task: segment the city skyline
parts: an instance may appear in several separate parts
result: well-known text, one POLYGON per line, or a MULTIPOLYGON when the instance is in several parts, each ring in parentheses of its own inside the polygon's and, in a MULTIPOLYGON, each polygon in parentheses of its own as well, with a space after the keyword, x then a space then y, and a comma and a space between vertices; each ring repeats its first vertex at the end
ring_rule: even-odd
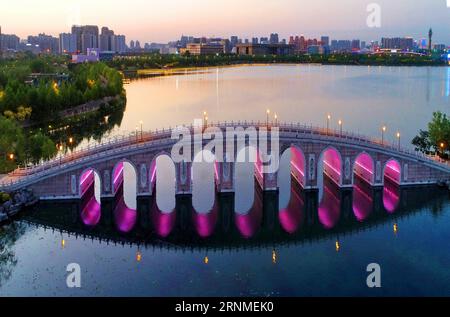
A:
POLYGON ((392 36, 410 36, 416 39, 426 38, 429 26, 435 31, 435 42, 450 43, 450 26, 446 26, 450 16, 450 11, 445 0, 431 2, 424 0, 420 0, 411 7, 406 0, 399 0, 394 3, 384 0, 377 1, 381 8, 382 23, 380 28, 370 28, 366 25, 368 1, 360 0, 348 0, 345 5, 339 2, 333 3, 323 0, 318 0, 313 3, 302 1, 286 0, 259 2, 255 0, 248 0, 243 4, 235 0, 210 2, 202 0, 197 0, 189 4, 179 0, 172 1, 168 3, 158 0, 150 2, 139 0, 134 0, 126 7, 107 5, 105 1, 89 2, 85 0, 57 3, 47 0, 38 2, 27 0, 20 0, 10 4, 0 12, 0 18, 3 34, 16 34, 22 39, 31 34, 44 33, 57 36, 61 33, 70 32, 71 24, 107 26, 122 34, 126 34, 128 39, 138 40, 142 43, 149 42, 166 43, 179 38, 181 34, 189 35, 227 37, 234 35, 244 38, 261 37, 277 31, 281 38, 289 39, 290 35, 304 35, 308 37, 319 37, 325 35, 335 38, 350 39, 356 38, 369 41, 392 36), (17 20, 17 12, 20 12, 21 18, 17 20))

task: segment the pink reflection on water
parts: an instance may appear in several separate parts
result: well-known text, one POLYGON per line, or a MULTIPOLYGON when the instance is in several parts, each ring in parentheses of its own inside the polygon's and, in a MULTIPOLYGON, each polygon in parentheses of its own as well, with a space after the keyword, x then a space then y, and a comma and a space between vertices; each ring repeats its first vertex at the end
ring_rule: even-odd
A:
POLYGON ((93 195, 82 210, 81 217, 84 224, 88 226, 95 226, 99 223, 101 216, 101 205, 96 199, 93 195))
POLYGON ((166 238, 170 235, 174 228, 176 220, 176 212, 175 210, 170 213, 164 213, 160 211, 154 202, 151 214, 152 221, 156 232, 156 234, 162 238, 166 238))
POLYGON ((398 185, 391 182, 389 180, 385 180, 385 185, 383 191, 383 201, 384 207, 388 213, 392 214, 395 213, 400 203, 400 188, 398 185))
POLYGON ((279 220, 282 227, 287 233, 292 234, 296 232, 304 223, 305 216, 304 211, 304 201, 300 196, 295 190, 291 190, 291 199, 287 207, 283 209, 279 212, 279 220))
POLYGON ((260 227, 262 222, 263 211, 262 200, 259 194, 258 190, 256 190, 255 195, 255 201, 253 206, 249 213, 245 215, 235 213, 235 223, 238 230, 243 237, 247 239, 252 238, 256 234, 260 227))
POLYGON ((136 210, 131 209, 126 206, 125 202, 123 197, 121 197, 116 207, 114 212, 115 220, 116 225, 118 230, 123 233, 127 233, 131 231, 134 227, 136 223, 137 218, 137 214, 136 210))
POLYGON ((359 222, 363 222, 370 216, 373 211, 373 193, 369 185, 359 178, 355 178, 355 184, 353 194, 353 211, 355 216, 359 222))
POLYGON ((207 238, 211 236, 214 232, 215 227, 217 223, 218 215, 218 206, 215 205, 212 211, 206 214, 200 214, 194 211, 193 212, 193 222, 196 230, 199 236, 203 238, 207 238))
POLYGON ((320 223, 327 229, 333 229, 337 224, 340 218, 341 210, 341 205, 339 188, 334 184, 327 180, 324 184, 324 195, 321 202, 319 206, 318 214, 320 223))

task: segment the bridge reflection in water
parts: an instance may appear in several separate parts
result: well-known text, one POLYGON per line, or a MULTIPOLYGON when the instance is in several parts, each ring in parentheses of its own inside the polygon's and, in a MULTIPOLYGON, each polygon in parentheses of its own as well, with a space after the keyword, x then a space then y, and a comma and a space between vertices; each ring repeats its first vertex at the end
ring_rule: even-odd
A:
POLYGON ((401 188, 392 184, 379 189, 369 186, 365 181, 356 181, 353 190, 341 189, 332 181, 325 177, 323 195, 320 202, 318 191, 303 191, 298 182, 292 181, 290 200, 285 206, 281 206, 278 192, 263 192, 255 185, 255 200, 249 212, 245 214, 235 212, 234 193, 216 194, 214 204, 211 211, 207 213, 199 213, 194 210, 191 196, 177 196, 175 209, 171 212, 159 210, 155 197, 139 198, 136 210, 129 209, 123 198, 106 200, 102 202, 100 211, 93 191, 86 191, 86 196, 81 202, 47 203, 41 202, 34 212, 29 213, 24 220, 28 222, 53 228, 78 236, 94 238, 104 241, 174 247, 188 247, 229 248, 262 245, 273 246, 277 244, 294 243, 326 238, 335 239, 348 233, 357 232, 369 227, 385 223, 391 226, 397 218, 413 213, 442 193, 437 187, 401 188))

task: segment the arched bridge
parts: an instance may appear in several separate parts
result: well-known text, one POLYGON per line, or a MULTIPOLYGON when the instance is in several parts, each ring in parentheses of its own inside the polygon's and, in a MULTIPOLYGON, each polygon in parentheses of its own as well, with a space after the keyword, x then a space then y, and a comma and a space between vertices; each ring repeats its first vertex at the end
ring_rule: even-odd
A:
MULTIPOLYGON (((376 188, 384 185, 386 180, 402 186, 436 184, 450 181, 450 166, 427 156, 374 139, 351 133, 312 127, 298 124, 279 124, 269 127, 265 124, 250 122, 209 124, 207 128, 221 129, 225 137, 227 129, 240 127, 244 129, 254 128, 258 131, 277 128, 279 132, 279 156, 289 153, 291 164, 281 164, 280 170, 288 168, 296 181, 306 190, 320 188, 324 174, 339 186, 351 188, 357 176, 376 188)), ((152 195, 156 184, 157 159, 165 154, 167 157, 178 140, 172 139, 172 129, 151 132, 137 133, 132 136, 119 138, 85 149, 67 154, 58 158, 30 168, 18 169, 0 181, 0 190, 7 192, 29 187, 40 199, 81 199, 89 185, 96 182, 100 183, 97 196, 104 198, 116 196, 120 183, 124 182, 124 164, 132 165, 136 181, 136 196, 152 195)), ((233 192, 235 180, 235 164, 228 157, 214 163, 216 188, 218 192, 233 192)), ((192 194, 192 163, 173 163, 175 194, 192 194)), ((278 190, 278 173, 261 173, 257 160, 255 171, 255 177, 263 190, 278 190)), ((194 134, 194 127, 185 127, 194 134)), ((235 157, 239 155, 239 149, 235 149, 235 157)), ((193 157, 197 154, 193 145, 193 157)), ((205 140, 203 146, 210 141, 205 140)))

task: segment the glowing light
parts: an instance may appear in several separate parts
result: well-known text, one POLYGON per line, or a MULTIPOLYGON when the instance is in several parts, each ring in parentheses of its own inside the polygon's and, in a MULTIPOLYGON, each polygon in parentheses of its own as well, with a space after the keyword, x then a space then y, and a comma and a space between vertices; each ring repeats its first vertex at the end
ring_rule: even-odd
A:
POLYGON ((122 165, 119 170, 119 171, 113 181, 114 183, 115 184, 123 172, 124 168, 124 166, 122 165))
POLYGON ((214 168, 216 180, 219 180, 219 174, 217 164, 217 162, 214 163, 214 168))
POLYGON ((395 223, 393 226, 394 235, 395 234, 399 233, 398 232, 398 225, 395 223))
POLYGON ((63 150, 63 146, 61 145, 60 144, 58 148, 60 152, 61 151, 63 150))
POLYGON ((207 265, 209 264, 209 259, 207 255, 204 259, 204 264, 207 265))
POLYGON ((388 168, 399 174, 400 174, 400 170, 394 165, 398 165, 396 164, 398 163, 392 162, 388 164, 387 167, 388 168))
POLYGON ((297 167, 299 166, 293 162, 291 162, 292 167, 297 171, 304 177, 305 176, 304 172, 299 168, 301 167, 297 167))
POLYGON ((139 250, 136 254, 136 260, 137 262, 141 262, 142 260, 142 255, 140 251, 139 250))
POLYGON ((14 154, 10 153, 12 154, 9 154, 9 158, 10 160, 14 160, 14 156, 15 158, 14 154))
POLYGON ((342 126, 343 123, 342 120, 339 120, 338 122, 339 126, 342 126))
POLYGON ((339 252, 341 247, 340 244, 339 240, 338 242, 337 240, 335 244, 336 252, 339 252))
POLYGON ((74 140, 73 139, 71 136, 69 139, 69 143, 72 144, 74 140))
POLYGON ((372 175, 374 174, 374 172, 365 166, 361 163, 360 162, 356 162, 355 164, 363 169, 372 175))
POLYGON ((65 239, 62 239, 61 242, 61 246, 64 250, 66 243, 65 239))
POLYGON ((330 119, 332 118, 330 114, 328 114, 327 117, 328 120, 332 120, 330 119))
POLYGON ((341 174, 340 170, 338 170, 329 163, 328 162, 324 160, 325 161, 323 161, 326 166, 327 166, 339 176, 341 176, 341 174))
POLYGON ((273 264, 276 264, 277 262, 277 255, 276 250, 273 250, 272 253, 272 260, 273 264))
POLYGON ((387 127, 385 126, 383 126, 382 129, 383 132, 386 132, 387 131, 387 127))
POLYGON ((270 115, 271 112, 270 109, 267 109, 266 113, 268 114, 266 115, 270 115))
POLYGON ((398 131, 396 136, 398 137, 396 138, 399 138, 401 137, 401 135, 398 131))
POLYGON ((152 174, 151 179, 151 183, 153 183, 155 179, 157 171, 157 167, 155 167, 152 174))

